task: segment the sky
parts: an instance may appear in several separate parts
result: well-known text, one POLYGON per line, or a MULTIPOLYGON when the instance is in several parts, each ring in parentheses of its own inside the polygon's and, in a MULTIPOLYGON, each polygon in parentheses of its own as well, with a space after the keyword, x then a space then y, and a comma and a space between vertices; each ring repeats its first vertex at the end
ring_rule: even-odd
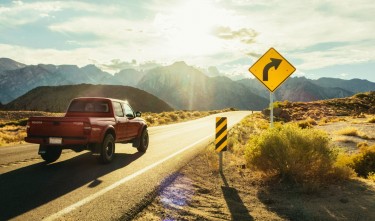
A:
POLYGON ((253 77, 247 69, 272 46, 298 69, 292 76, 304 76, 308 78, 332 77, 346 79, 359 78, 375 82, 375 3, 371 0, 342 0, 338 1, 318 0, 188 0, 114 0, 40 1, 32 0, 14 1, 0 0, 0 57, 7 57, 25 64, 74 64, 80 66, 93 64, 106 71, 113 73, 126 68, 145 69, 160 65, 168 65, 178 61, 184 61, 189 65, 208 70, 215 66, 220 73, 233 76, 253 77))

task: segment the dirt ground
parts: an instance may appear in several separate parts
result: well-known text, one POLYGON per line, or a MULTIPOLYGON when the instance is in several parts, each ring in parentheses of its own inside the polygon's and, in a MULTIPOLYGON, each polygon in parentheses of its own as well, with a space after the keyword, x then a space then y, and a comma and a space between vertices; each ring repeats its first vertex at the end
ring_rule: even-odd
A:
MULTIPOLYGON (((149 220, 251 220, 312 220, 343 220, 370 221, 375 220, 375 182, 359 178, 353 178, 348 181, 328 185, 313 191, 309 188, 293 186, 289 184, 267 181, 259 174, 245 167, 243 163, 230 153, 224 153, 224 173, 218 173, 217 164, 212 162, 212 156, 208 156, 212 152, 206 151, 194 159, 177 173, 173 182, 166 186, 160 188, 160 192, 153 201, 133 219, 138 221, 149 220)), ((355 151, 359 142, 367 142, 370 146, 375 140, 337 135, 337 131, 348 126, 354 127, 363 132, 369 137, 375 137, 375 125, 360 119, 349 120, 330 123, 316 127, 328 132, 337 146, 341 146, 348 151, 355 151), (348 139, 352 141, 346 143, 348 139)))
POLYGON ((368 117, 364 118, 340 117, 338 122, 330 123, 318 126, 315 128, 326 131, 330 136, 335 145, 340 147, 345 148, 345 150, 350 152, 354 152, 358 150, 357 145, 359 143, 366 143, 370 146, 375 144, 375 123, 368 123, 369 119, 375 115, 369 115, 368 117), (358 130, 359 134, 364 135, 369 138, 365 139, 359 136, 349 136, 336 134, 339 130, 345 128, 349 128, 355 128, 358 130))
POLYGON ((375 220, 375 186, 373 182, 362 179, 356 179, 327 186, 315 192, 307 191, 303 188, 290 186, 280 183, 265 183, 260 175, 240 166, 234 166, 224 155, 224 165, 232 165, 224 168, 223 174, 214 171, 208 163, 206 155, 202 154, 187 165, 178 173, 176 179, 170 185, 163 188, 153 202, 133 219, 138 221, 149 220, 369 220, 375 220))

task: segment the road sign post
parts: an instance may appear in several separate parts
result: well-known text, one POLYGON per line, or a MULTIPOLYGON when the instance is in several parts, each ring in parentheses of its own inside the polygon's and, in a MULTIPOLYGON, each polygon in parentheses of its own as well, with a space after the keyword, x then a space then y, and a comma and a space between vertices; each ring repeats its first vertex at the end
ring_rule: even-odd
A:
POLYGON ((226 151, 227 149, 227 118, 225 117, 217 117, 216 120, 216 130, 215 136, 216 134, 215 145, 215 150, 218 152, 219 156, 219 170, 222 174, 223 170, 222 168, 223 166, 223 151, 226 151))
POLYGON ((273 92, 270 92, 270 126, 272 129, 274 125, 273 124, 273 92))
POLYGON ((248 70, 270 91, 270 126, 273 127, 273 92, 293 73, 296 69, 293 65, 288 62, 284 57, 273 48, 270 48, 267 52, 254 63, 248 70))

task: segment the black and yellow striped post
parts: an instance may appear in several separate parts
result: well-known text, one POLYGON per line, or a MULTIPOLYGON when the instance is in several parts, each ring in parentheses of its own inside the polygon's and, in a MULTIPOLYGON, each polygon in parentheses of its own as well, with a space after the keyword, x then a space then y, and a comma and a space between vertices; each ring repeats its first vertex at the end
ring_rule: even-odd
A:
POLYGON ((219 171, 222 172, 222 160, 223 156, 222 151, 226 151, 227 149, 227 118, 225 117, 217 117, 216 120, 216 134, 215 145, 215 149, 219 154, 219 171))
POLYGON ((215 148, 217 152, 226 151, 227 149, 227 118, 225 117, 217 117, 216 120, 216 135, 215 144, 215 148))

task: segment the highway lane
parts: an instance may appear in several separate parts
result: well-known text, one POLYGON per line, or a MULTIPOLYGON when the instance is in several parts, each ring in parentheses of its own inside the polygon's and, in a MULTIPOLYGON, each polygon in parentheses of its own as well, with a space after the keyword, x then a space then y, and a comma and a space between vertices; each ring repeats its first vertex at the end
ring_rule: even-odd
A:
POLYGON ((148 151, 144 154, 139 153, 128 144, 116 144, 116 158, 111 164, 105 165, 98 164, 93 156, 89 152, 75 153, 67 150, 58 161, 47 166, 37 156, 37 145, 28 146, 23 145, 15 147, 0 148, 0 220, 14 219, 21 220, 107 220, 125 219, 138 211, 139 206, 143 204, 152 194, 156 194, 159 188, 168 177, 172 179, 179 168, 187 163, 213 139, 215 127, 215 116, 228 116, 228 127, 232 126, 252 112, 239 111, 219 114, 187 122, 170 125, 149 128, 150 144, 148 151), (4 159, 10 156, 12 160, 4 159))

